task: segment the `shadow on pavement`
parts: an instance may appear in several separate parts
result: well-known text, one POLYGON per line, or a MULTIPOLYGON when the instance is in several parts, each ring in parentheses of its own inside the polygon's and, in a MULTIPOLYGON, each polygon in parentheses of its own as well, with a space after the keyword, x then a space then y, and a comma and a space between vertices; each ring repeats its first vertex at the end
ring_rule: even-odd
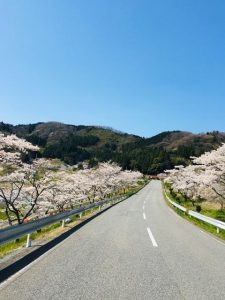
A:
MULTIPOLYGON (((109 209, 114 206, 120 203, 121 201, 111 206, 106 208, 80 223, 70 229, 66 232, 63 233, 59 236, 50 241, 31 252, 10 265, 1 270, 0 271, 0 283, 1 283, 17 272, 19 271, 28 265, 39 257, 58 244, 63 241, 82 227, 89 222, 109 209)), ((36 247, 35 245, 34 248, 36 247)))

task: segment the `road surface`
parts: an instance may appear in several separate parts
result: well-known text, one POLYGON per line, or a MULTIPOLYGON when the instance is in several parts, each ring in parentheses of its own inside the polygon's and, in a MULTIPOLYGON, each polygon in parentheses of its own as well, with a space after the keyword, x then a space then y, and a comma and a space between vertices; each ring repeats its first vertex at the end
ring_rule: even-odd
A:
POLYGON ((135 195, 105 212, 94 219, 61 243, 34 262, 24 270, 1 285, 0 290, 0 300, 25 299, 55 299, 165 299, 225 299, 225 243, 219 241, 188 222, 177 215, 168 207, 163 198, 161 184, 158 180, 152 182, 135 195))

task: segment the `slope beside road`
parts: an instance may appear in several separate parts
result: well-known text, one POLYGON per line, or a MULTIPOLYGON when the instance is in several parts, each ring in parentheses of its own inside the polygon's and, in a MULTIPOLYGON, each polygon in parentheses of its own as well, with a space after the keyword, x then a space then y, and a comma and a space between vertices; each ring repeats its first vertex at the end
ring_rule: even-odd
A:
POLYGON ((91 221, 64 241, 22 271, 11 278, 0 286, 0 299, 41 299, 45 300, 50 299, 225 299, 225 243, 219 241, 188 222, 177 215, 168 207, 163 198, 161 185, 160 181, 153 181, 139 192, 125 201, 120 203, 91 221))

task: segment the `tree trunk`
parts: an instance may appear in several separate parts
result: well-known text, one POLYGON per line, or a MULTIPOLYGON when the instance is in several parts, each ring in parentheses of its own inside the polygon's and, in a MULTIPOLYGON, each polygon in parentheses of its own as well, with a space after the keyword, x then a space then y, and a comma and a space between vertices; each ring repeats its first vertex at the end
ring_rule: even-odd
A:
POLYGON ((6 210, 5 211, 7 219, 10 226, 12 226, 12 222, 8 211, 6 207, 6 210))

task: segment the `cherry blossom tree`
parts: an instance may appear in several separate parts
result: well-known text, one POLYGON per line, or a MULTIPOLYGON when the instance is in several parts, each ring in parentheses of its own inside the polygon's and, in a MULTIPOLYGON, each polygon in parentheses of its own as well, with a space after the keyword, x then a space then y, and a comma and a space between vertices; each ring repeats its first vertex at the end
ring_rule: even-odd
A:
POLYGON ((120 167, 106 163, 101 163, 98 168, 79 170, 72 172, 62 171, 64 172, 58 172, 54 180, 57 184, 51 189, 47 190, 42 196, 43 200, 40 204, 48 210, 55 210, 62 211, 69 209, 89 201, 89 203, 101 200, 113 193, 120 190, 122 187, 135 185, 138 179, 142 178, 142 173, 136 172, 122 171, 120 167))
POLYGON ((21 153, 25 154, 28 151, 38 151, 40 147, 36 146, 35 146, 23 139, 19 138, 15 135, 5 135, 0 133, 0 164, 7 165, 17 166, 21 166, 22 162, 20 158, 21 157, 21 153))
POLYGON ((96 167, 91 169, 85 168, 82 170, 77 170, 77 168, 64 165, 64 168, 59 167, 59 161, 56 165, 52 160, 42 159, 34 159, 31 164, 23 164, 20 158, 20 154, 29 151, 37 151, 39 148, 22 139, 14 135, 6 135, 0 134, 0 166, 11 166, 0 177, 0 201, 4 203, 6 215, 11 226, 15 221, 19 224, 23 223, 25 219, 31 216, 41 216, 47 214, 51 211, 56 211, 60 212, 83 204, 89 201, 89 203, 101 200, 112 194, 118 193, 123 189, 136 185, 137 181, 142 178, 142 174, 138 172, 124 171, 116 164, 108 163, 101 163, 96 167))
POLYGON ((33 151, 38 151, 39 149, 39 147, 33 145, 27 141, 21 138, 19 138, 15 135, 5 135, 0 133, 0 149, 7 148, 13 149, 15 150, 24 152, 28 150, 33 151))
POLYGON ((48 176, 47 172, 43 172, 43 169, 36 166, 35 165, 31 166, 24 165, 23 167, 8 175, 0 177, 0 198, 3 203, 5 207, 5 212, 9 223, 11 226, 15 220, 18 224, 22 224, 35 210, 38 204, 40 197, 46 189, 52 188, 51 182, 52 178, 48 176))
POLYGON ((221 209, 224 209, 225 201, 225 145, 223 145, 216 150, 206 153, 197 158, 196 157, 192 157, 193 164, 185 168, 182 166, 176 167, 175 169, 166 171, 168 175, 166 181, 170 183, 173 190, 181 193, 194 202, 195 199, 206 199, 210 201, 219 202, 221 206, 221 209))
POLYGON ((0 150, 0 164, 11 165, 17 165, 21 164, 20 155, 20 153, 16 152, 12 153, 14 152, 8 152, 4 150, 0 150))
POLYGON ((214 201, 215 201, 219 202, 221 206, 221 210, 225 209, 224 208, 225 202, 225 145, 224 143, 221 147, 216 150, 210 151, 212 152, 207 152, 198 158, 193 158, 193 162, 198 165, 202 167, 205 171, 204 172, 204 179, 205 185, 210 193, 210 198, 214 201))

